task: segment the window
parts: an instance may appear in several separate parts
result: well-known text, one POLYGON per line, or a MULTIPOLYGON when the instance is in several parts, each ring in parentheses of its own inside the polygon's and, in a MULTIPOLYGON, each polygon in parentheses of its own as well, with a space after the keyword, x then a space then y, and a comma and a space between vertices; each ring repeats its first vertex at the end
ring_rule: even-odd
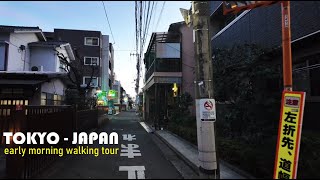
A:
MULTIPOLYGON (((91 87, 98 87, 98 77, 92 77, 91 83, 91 87)), ((89 83, 90 79, 90 77, 89 76, 85 76, 84 78, 83 76, 83 84, 86 85, 89 83)))
POLYGON ((29 101, 27 100, 12 99, 3 99, 1 100, 0 101, 0 105, 28 105, 29 101))
POLYGON ((99 57, 84 57, 84 65, 99 65, 99 57))
POLYGON ((85 45, 90 46, 99 46, 99 38, 95 37, 85 37, 85 45))
POLYGON ((0 71, 6 71, 7 67, 7 60, 8 60, 7 58, 8 44, 2 44, 1 42, 0 47, 0 71))
POLYGON ((53 94, 42 92, 41 95, 41 105, 63 105, 63 96, 55 94, 53 94))
POLYGON ((60 95, 54 95, 54 99, 52 100, 54 100, 53 104, 56 105, 62 105, 62 96, 60 95))

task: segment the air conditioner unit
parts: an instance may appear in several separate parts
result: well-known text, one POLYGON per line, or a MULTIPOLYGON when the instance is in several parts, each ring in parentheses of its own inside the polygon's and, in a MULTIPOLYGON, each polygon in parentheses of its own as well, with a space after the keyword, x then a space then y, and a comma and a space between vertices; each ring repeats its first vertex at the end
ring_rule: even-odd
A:
POLYGON ((43 69, 43 66, 32 66, 31 69, 31 71, 41 71, 42 73, 43 69))

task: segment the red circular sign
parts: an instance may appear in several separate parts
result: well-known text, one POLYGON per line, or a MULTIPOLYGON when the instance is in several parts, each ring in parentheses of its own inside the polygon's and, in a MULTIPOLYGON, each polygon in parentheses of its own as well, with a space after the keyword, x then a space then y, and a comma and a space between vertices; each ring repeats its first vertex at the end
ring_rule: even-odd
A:
POLYGON ((204 104, 204 108, 208 110, 212 110, 213 108, 213 103, 210 101, 206 101, 204 104))

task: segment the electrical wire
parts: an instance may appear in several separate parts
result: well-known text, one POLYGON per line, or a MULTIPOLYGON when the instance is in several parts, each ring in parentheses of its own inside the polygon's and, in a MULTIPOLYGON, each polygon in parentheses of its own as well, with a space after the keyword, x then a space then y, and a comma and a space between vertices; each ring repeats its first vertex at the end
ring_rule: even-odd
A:
POLYGON ((161 12, 160 10, 159 18, 157 22, 155 30, 156 30, 159 24, 160 20, 162 16, 162 14, 166 1, 164 1, 162 7, 161 12))
POLYGON ((109 27, 111 33, 114 43, 112 44, 115 44, 115 41, 111 27, 109 22, 107 13, 104 2, 103 0, 102 2, 104 9, 104 10, 106 17, 109 27))

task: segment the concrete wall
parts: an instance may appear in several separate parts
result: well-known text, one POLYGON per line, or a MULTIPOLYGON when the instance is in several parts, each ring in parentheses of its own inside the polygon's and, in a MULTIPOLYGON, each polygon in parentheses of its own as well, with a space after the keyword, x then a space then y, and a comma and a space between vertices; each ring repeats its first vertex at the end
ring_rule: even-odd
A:
MULTIPOLYGON (((61 69, 60 68, 60 61, 59 57, 55 54, 54 55, 56 63, 56 72, 65 72, 61 69)), ((59 47, 55 49, 60 53, 62 53, 66 58, 67 56, 67 60, 70 61, 70 58, 69 58, 65 47, 59 47)))
MULTIPOLYGON (((188 27, 184 25, 180 29, 182 36, 182 63, 182 91, 183 93, 188 92, 192 97, 194 101, 195 99, 195 88, 194 90, 195 84, 194 85, 195 76, 195 64, 194 51, 193 38, 192 40, 193 35, 193 31, 192 27, 188 27)), ((190 110, 194 116, 195 113, 195 106, 193 105, 190 110)))
POLYGON ((102 69, 101 78, 101 90, 104 91, 108 91, 109 89, 109 75, 108 71, 109 65, 109 36, 107 35, 102 35, 102 53, 101 64, 100 64, 102 69))
MULTIPOLYGON (((31 70, 31 67, 36 66, 43 66, 43 71, 58 72, 62 72, 60 68, 60 60, 59 58, 53 50, 53 47, 31 47, 30 50, 31 54, 30 55, 30 69, 27 70, 31 70)), ((70 62, 70 60, 68 57, 67 51, 66 51, 65 47, 57 47, 56 50, 60 53, 62 53, 70 62)))
POLYGON ((31 70, 31 67, 36 66, 43 66, 43 71, 47 71, 56 72, 57 60, 55 56, 56 56, 53 50, 52 51, 52 47, 31 47, 30 50, 31 54, 30 59, 30 68, 27 70, 31 70))
POLYGON ((64 96, 64 92, 66 87, 65 86, 63 82, 59 79, 53 79, 49 82, 46 82, 41 85, 41 92, 51 93, 52 94, 56 94, 64 96))
POLYGON ((10 33, 10 41, 8 55, 8 71, 22 71, 29 70, 30 68, 30 51, 28 47, 28 43, 32 42, 36 42, 39 41, 35 33, 10 33), (18 50, 20 46, 21 45, 23 45, 27 48, 23 51, 19 52, 18 50))

